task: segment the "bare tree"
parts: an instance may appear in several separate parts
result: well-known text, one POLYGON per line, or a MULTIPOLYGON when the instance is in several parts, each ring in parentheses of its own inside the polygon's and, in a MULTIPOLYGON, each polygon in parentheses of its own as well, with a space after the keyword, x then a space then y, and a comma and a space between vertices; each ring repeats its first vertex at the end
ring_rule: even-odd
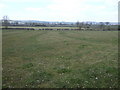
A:
POLYGON ((104 27, 104 23, 103 22, 99 22, 101 30, 102 28, 102 31, 104 27))
POLYGON ((79 25, 79 29, 81 30, 84 25, 84 23, 82 21, 79 25))
POLYGON ((9 24, 9 20, 8 16, 3 16, 3 18, 2 22, 3 26, 7 29, 9 24))
POLYGON ((105 22, 106 25, 108 30, 110 30, 110 22, 105 22))
POLYGON ((76 23, 76 24, 80 31, 82 27, 83 25, 83 21, 81 24, 78 20, 76 23))
POLYGON ((79 21, 76 22, 77 27, 79 27, 79 21))

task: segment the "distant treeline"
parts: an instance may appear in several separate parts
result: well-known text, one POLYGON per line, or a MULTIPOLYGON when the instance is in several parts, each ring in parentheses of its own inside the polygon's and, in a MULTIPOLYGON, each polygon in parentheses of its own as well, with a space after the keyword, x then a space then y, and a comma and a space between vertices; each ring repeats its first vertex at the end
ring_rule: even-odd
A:
MULTIPOLYGON (((67 27, 74 28, 74 27, 78 29, 77 30, 94 30, 98 31, 96 30, 101 31, 99 30, 104 31, 109 31, 116 30, 120 30, 120 26, 118 29, 118 25, 108 25, 101 23, 103 24, 96 24, 98 25, 94 24, 87 24, 83 23, 69 24, 61 25, 63 24, 59 25, 61 24, 38 24, 40 25, 36 24, 37 25, 33 24, 35 25, 29 24, 23 24, 25 25, 19 24, 13 24, 9 23, 5 24, 7 23, 2 23, 3 30, 5 27, 6 29, 10 29, 10 27, 14 27, 18 29, 20 29, 16 27, 20 27, 25 30, 26 30, 26 27, 29 27, 31 28, 27 28, 30 30, 32 28, 34 31, 35 29, 33 28, 37 27, 39 28, 40 27, 44 27, 46 31, 47 30, 53 30, 55 29, 51 29, 52 27, 61 27, 61 29, 58 28, 57 30, 63 30, 62 27, 67 27), (51 28, 49 29, 48 29, 50 26, 51 28), (45 28, 47 27, 47 29, 45 28)), ((71 29, 71 30, 75 30, 77 29, 71 29)), ((38 29, 41 30, 45 30, 43 29, 38 29)), ((70 30, 70 29, 66 29, 66 30, 70 30)))
POLYGON ((9 21, 7 16, 5 16, 4 15, 3 20, 1 20, 2 27, 3 31, 5 29, 16 29, 21 30, 21 29, 25 30, 89 30, 93 31, 91 30, 100 31, 109 31, 116 30, 120 30, 120 26, 116 25, 111 25, 111 23, 109 22, 100 22, 96 24, 97 23, 89 22, 90 23, 86 22, 81 22, 77 21, 76 23, 67 23, 69 24, 61 23, 42 23, 28 22, 21 22, 10 20, 9 21), (50 27, 74 27, 78 29, 61 29, 63 28, 54 29, 50 28, 50 29, 48 28, 50 27), (35 27, 49 27, 47 28, 41 29, 35 29, 35 27), (11 27, 16 27, 14 28, 9 28, 11 27), (32 27, 30 28, 25 28, 27 27, 32 27), (17 28, 17 27, 21 27, 22 28, 17 28))

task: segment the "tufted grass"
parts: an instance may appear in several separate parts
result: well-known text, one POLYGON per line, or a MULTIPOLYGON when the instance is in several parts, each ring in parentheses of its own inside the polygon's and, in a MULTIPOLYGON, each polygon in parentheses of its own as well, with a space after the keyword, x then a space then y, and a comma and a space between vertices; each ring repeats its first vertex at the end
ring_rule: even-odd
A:
POLYGON ((118 32, 116 31, 30 31, 6 30, 4 31, 3 32, 3 44, 2 51, 3 57, 2 55, 3 77, 2 75, 3 83, 2 85, 4 89, 5 88, 9 87, 10 88, 35 88, 33 87, 40 88, 114 88, 118 87, 118 32))

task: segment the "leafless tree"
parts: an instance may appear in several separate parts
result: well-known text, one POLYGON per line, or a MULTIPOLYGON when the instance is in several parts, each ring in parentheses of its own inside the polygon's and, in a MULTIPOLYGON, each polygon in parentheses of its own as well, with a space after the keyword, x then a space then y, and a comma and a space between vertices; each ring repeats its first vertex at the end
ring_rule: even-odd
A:
POLYGON ((80 31, 82 27, 83 25, 83 21, 81 24, 78 20, 76 23, 76 24, 80 31))
POLYGON ((110 23, 109 22, 105 22, 106 26, 107 24, 107 28, 109 31, 110 27, 109 28, 110 23))
POLYGON ((7 29, 9 24, 9 20, 8 16, 3 16, 3 18, 2 22, 3 26, 7 29))
POLYGON ((76 22, 77 27, 79 27, 79 21, 76 22))
POLYGON ((104 23, 103 22, 99 22, 101 30, 102 28, 102 31, 104 27, 104 23))

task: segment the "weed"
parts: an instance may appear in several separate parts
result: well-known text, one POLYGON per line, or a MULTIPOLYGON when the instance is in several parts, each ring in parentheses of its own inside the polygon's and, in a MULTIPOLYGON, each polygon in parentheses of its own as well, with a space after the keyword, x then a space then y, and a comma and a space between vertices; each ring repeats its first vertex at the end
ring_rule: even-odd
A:
POLYGON ((25 63, 27 64, 23 64, 22 68, 23 66, 23 70, 24 69, 33 67, 33 63, 25 63))
POLYGON ((57 69, 57 72, 60 73, 70 73, 72 71, 70 69, 64 68, 60 68, 62 69, 57 69))

